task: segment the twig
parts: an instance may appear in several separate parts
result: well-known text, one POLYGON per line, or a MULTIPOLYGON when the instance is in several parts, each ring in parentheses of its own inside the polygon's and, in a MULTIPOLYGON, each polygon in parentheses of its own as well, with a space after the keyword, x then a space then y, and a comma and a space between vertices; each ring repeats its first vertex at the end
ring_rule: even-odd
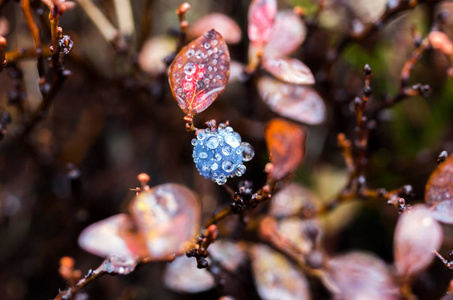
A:
POLYGON ((186 37, 189 24, 187 20, 185 20, 185 16, 186 12, 190 9, 190 4, 186 3, 184 3, 180 5, 180 6, 176 11, 175 13, 177 14, 179 21, 180 32, 177 43, 176 52, 177 53, 185 46, 186 42, 186 37))
POLYGON ((0 73, 6 65, 5 53, 6 53, 7 40, 2 36, 0 36, 0 73))
POLYGON ((127 36, 128 37, 132 35, 135 31, 134 19, 131 4, 131 0, 114 0, 113 2, 118 22, 119 30, 123 36, 127 36))
POLYGON ((78 3, 87 15, 98 29, 105 40, 109 43, 119 52, 125 52, 128 48, 125 42, 120 33, 105 16, 96 5, 95 6, 91 0, 77 0, 78 3))

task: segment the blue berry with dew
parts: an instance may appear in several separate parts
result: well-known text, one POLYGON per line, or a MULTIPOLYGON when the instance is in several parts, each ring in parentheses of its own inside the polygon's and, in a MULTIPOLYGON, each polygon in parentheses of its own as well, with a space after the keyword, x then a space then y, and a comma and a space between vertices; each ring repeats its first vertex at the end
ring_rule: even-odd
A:
POLYGON ((249 143, 243 142, 240 135, 236 132, 227 124, 222 123, 217 126, 213 120, 207 123, 209 128, 198 130, 196 138, 192 139, 192 145, 194 146, 193 157, 196 167, 201 175, 208 179, 215 181, 217 184, 222 185, 226 183, 227 179, 236 176, 242 176, 245 172, 246 168, 243 163, 251 160, 254 155, 254 149, 249 143))

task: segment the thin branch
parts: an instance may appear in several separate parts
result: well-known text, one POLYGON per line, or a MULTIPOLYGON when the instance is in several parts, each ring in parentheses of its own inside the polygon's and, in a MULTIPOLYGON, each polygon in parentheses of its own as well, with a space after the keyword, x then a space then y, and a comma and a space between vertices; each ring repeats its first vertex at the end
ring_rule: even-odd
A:
POLYGON ((118 23, 119 30, 123 36, 127 36, 128 37, 134 34, 135 31, 134 18, 131 5, 131 0, 114 0, 113 2, 118 23))

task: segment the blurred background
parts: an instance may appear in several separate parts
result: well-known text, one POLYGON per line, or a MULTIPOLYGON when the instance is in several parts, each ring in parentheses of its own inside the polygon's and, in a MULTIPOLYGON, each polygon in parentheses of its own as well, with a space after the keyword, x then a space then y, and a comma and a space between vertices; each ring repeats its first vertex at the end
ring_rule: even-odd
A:
MULTIPOLYGON (((150 175, 150 186, 171 182, 183 184, 196 192, 203 202, 203 220, 209 218, 218 206, 227 205, 229 197, 221 187, 199 175, 192 161, 191 133, 186 132, 182 113, 171 94, 163 60, 175 50, 179 26, 175 11, 182 2, 176 1, 136 0, 132 2, 135 31, 127 40, 129 50, 120 54, 105 40, 78 4, 61 17, 60 25, 75 43, 64 67, 72 73, 57 93, 45 120, 38 123, 26 138, 18 138, 25 115, 11 99, 11 91, 19 89, 26 94, 23 105, 32 112, 42 99, 37 83, 36 60, 32 58, 19 61, 16 68, 5 68, 0 74, 0 107, 11 114, 12 121, 0 145, 0 293, 2 299, 51 299, 67 286, 57 273, 61 256, 72 256, 83 274, 99 265, 103 259, 82 250, 76 242, 80 233, 87 225, 127 210, 128 204, 135 194, 128 189, 138 186, 136 175, 144 171, 150 175), (155 44, 150 53, 142 53, 143 45, 152 39, 155 44), (148 67, 140 63, 144 55, 150 55, 148 67), (18 81, 13 74, 20 70, 24 77, 18 81)), ((294 55, 310 67, 317 81, 314 87, 327 106, 327 119, 322 125, 308 126, 307 157, 293 178, 323 201, 329 201, 342 187, 349 176, 335 138, 340 131, 352 139, 354 132, 354 115, 351 103, 355 96, 360 96, 364 85, 362 69, 368 63, 372 69, 373 101, 378 102, 388 95, 395 95, 399 88, 401 68, 414 49, 411 33, 412 26, 425 37, 440 10, 453 10, 453 3, 423 5, 399 15, 383 26, 381 31, 357 42, 349 43, 333 65, 330 79, 326 79, 325 62, 341 37, 356 26, 364 26, 376 20, 384 10, 387 1, 329 0, 316 25, 307 21, 307 38, 294 55)), ((445 76, 449 61, 439 52, 428 50, 412 71, 411 82, 431 85, 432 92, 428 98, 413 97, 383 111, 370 138, 370 152, 367 173, 370 187, 392 189, 408 184, 414 186, 414 197, 407 202, 423 201, 425 184, 441 150, 453 151, 452 95, 453 85, 445 76)), ((209 108, 195 119, 195 125, 202 128, 205 121, 216 119, 219 123, 229 120, 234 129, 255 148, 256 154, 242 179, 251 180, 258 189, 266 181, 264 167, 268 160, 264 136, 264 125, 277 115, 261 100, 253 80, 231 81, 222 96, 209 108)), ((343 206, 326 223, 324 240, 328 253, 340 253, 354 248, 370 251, 392 263, 392 236, 397 217, 396 210, 382 202, 371 201, 343 206)), ((240 299, 259 299, 249 267, 238 277, 230 276, 224 289, 213 289, 200 294, 186 294, 173 291, 163 285, 164 263, 151 263, 126 276, 105 276, 84 289, 90 299, 216 299, 223 295, 232 295, 240 299)), ((248 61, 247 12, 250 2, 246 0, 199 0, 191 2, 187 18, 190 24, 201 17, 213 12, 223 13, 236 21, 242 31, 242 41, 229 47, 232 59, 245 65, 248 61)), ((0 27, 8 42, 7 52, 18 48, 33 49, 33 42, 18 1, 0 1, 0 27)), ((40 27, 44 47, 49 44, 48 11, 38 0, 31 0, 35 19, 40 27)), ((233 216, 223 233, 235 240, 256 241, 256 234, 244 230, 237 218, 233 216)), ((306 9, 307 20, 313 20, 317 7, 316 2, 307 0, 282 0, 277 2, 280 10, 301 6, 306 9)), ((116 27, 117 20, 111 0, 93 1, 116 27)), ((453 39, 453 15, 448 15, 442 29, 453 39)), ((328 293, 315 287, 313 299, 329 298, 328 293)), ((452 250, 451 229, 447 229, 444 247, 452 250)), ((444 269, 436 269, 438 278, 449 278, 444 269)), ((235 188, 240 179, 231 179, 228 183, 235 188)))

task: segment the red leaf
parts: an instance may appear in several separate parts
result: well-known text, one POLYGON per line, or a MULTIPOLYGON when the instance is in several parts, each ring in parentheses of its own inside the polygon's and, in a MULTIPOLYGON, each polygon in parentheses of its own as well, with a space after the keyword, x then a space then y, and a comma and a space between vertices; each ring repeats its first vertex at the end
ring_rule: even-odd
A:
POLYGON ((431 175, 427 182, 425 190, 425 202, 430 206, 446 200, 453 200, 453 155, 450 155, 445 161, 438 165, 431 175))
POLYGON ((300 16, 295 13, 291 10, 285 10, 277 13, 270 38, 264 49, 263 53, 267 57, 280 57, 288 55, 296 51, 305 39, 306 35, 306 28, 300 16))
POLYGON ((398 273, 403 277, 408 278, 425 269, 431 262, 434 257, 432 251, 439 248, 443 239, 443 232, 441 226, 431 217, 430 212, 425 205, 420 204, 415 206, 410 210, 401 215, 396 226, 394 237, 394 250, 395 266, 398 273))
POLYGON ((309 87, 283 83, 277 80, 267 77, 263 77, 258 82, 258 89, 261 96, 264 101, 274 112, 291 119, 297 121, 312 125, 319 124, 323 122, 325 118, 325 106, 323 100, 315 90, 309 87))
POLYGON ((163 184, 146 191, 140 192, 130 205, 130 210, 137 227, 146 242, 146 246, 149 257, 156 259, 167 259, 173 254, 181 254, 192 240, 198 231, 201 215, 201 203, 191 190, 181 185, 175 184, 163 184))
POLYGON ((193 116, 203 111, 213 103, 224 90, 228 81, 230 72, 230 57, 228 49, 224 39, 218 32, 212 29, 197 39, 185 46, 175 58, 170 68, 169 77, 170 84, 173 95, 181 109, 187 114, 193 116))
POLYGON ((311 71, 307 66, 300 61, 296 59, 290 58, 270 58, 263 58, 263 67, 271 74, 277 78, 285 82, 295 84, 314 84, 315 80, 311 71))
POLYGON ((325 272, 326 275, 323 280, 327 288, 335 295, 342 299, 358 299, 377 300, 384 299, 388 300, 395 299, 401 299, 398 296, 398 288, 395 284, 388 267, 382 260, 372 255, 360 252, 351 252, 347 254, 334 257, 328 261, 325 272))
POLYGON ((291 122, 281 119, 274 119, 268 123, 265 129, 265 137, 272 166, 268 171, 268 175, 275 180, 279 180, 293 173, 301 163, 305 155, 305 147, 306 133, 305 129, 291 122))
POLYGON ((203 34, 207 31, 213 28, 222 35, 226 43, 232 44, 236 44, 241 40, 242 34, 241 30, 239 26, 234 20, 227 16, 223 14, 217 13, 212 13, 201 18, 194 22, 189 29, 187 34, 189 39, 193 39, 203 34))
POLYGON ((276 0, 253 0, 249 7, 248 16, 248 33, 250 41, 259 48, 262 48, 268 41, 271 35, 272 29, 277 11, 277 5, 276 0))

